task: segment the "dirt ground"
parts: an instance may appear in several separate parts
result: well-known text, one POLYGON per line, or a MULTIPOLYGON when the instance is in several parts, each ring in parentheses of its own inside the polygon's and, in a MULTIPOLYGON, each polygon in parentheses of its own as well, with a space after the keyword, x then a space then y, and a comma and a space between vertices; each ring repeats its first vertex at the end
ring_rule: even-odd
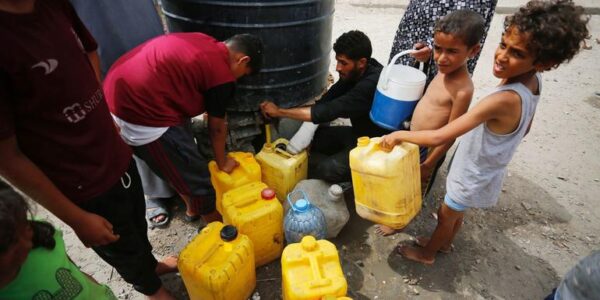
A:
MULTIPOLYGON (((348 225, 333 242, 337 245, 349 287, 349 296, 355 299, 541 299, 551 291, 570 267, 593 249, 600 248, 600 206, 597 198, 600 193, 600 159, 597 152, 600 145, 600 65, 596 60, 600 58, 600 16, 593 16, 590 23, 592 37, 588 44, 592 49, 582 51, 572 62, 544 75, 542 96, 531 131, 512 160, 499 203, 495 208, 487 210, 472 209, 467 212, 464 226, 455 241, 455 251, 450 255, 439 255, 434 266, 426 267, 406 260, 394 254, 393 249, 399 242, 407 242, 417 234, 429 234, 437 223, 432 216, 444 194, 446 167, 441 170, 432 194, 425 200, 422 212, 403 232, 392 237, 380 237, 375 234, 373 224, 353 214, 348 225)), ((347 0, 336 3, 333 33, 334 38, 351 29, 363 30, 371 39, 374 47, 374 57, 381 62, 386 62, 397 25, 404 11, 397 7, 360 5, 347 0)), ((85 249, 71 230, 40 207, 38 213, 63 228, 69 255, 81 268, 101 282, 108 284, 120 299, 143 299, 142 295, 136 292, 109 266, 104 263, 89 249, 85 249)), ((200 222, 186 224, 182 219, 182 207, 174 207, 176 215, 168 228, 148 231, 158 258, 180 251, 195 234, 200 222)), ((505 15, 496 15, 494 19, 474 77, 476 92, 475 100, 498 82, 491 74, 493 52, 499 40, 505 15)), ((253 299, 281 299, 281 280, 279 261, 258 269, 257 291, 253 299)), ((166 285, 180 299, 188 299, 185 289, 177 274, 162 277, 166 285)), ((354 208, 352 194, 346 194, 350 210, 354 208)))

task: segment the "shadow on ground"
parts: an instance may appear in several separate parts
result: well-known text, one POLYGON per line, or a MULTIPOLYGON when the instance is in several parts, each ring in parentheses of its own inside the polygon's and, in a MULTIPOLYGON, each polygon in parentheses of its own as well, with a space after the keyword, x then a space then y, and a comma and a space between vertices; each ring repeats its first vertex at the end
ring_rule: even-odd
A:
MULTIPOLYGON (((509 238, 507 230, 531 223, 543 225, 569 222, 571 217, 562 206, 543 189, 525 178, 511 175, 504 183, 505 188, 495 209, 475 209, 468 211, 465 217, 465 224, 456 238, 454 253, 447 255, 442 254, 438 255, 434 266, 426 266, 406 260, 393 252, 388 255, 387 262, 394 271, 405 279, 409 279, 409 283, 423 290, 440 293, 442 299, 456 299, 458 294, 466 298, 476 293, 487 299, 503 298, 508 299, 543 299, 559 281, 557 274, 546 261, 528 254, 509 238)), ((430 235, 436 223, 430 214, 439 206, 443 193, 438 192, 434 197, 437 205, 428 205, 421 214, 406 230, 413 235, 430 235)))

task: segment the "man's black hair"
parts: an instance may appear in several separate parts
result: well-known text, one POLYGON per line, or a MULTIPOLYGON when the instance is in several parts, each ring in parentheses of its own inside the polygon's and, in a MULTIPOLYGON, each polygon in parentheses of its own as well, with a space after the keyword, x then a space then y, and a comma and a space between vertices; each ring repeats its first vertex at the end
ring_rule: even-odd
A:
POLYGON ((481 40, 485 32, 485 21, 481 15, 471 10, 458 10, 452 12, 438 20, 434 28, 434 33, 439 32, 452 35, 462 40, 467 47, 470 48, 478 44, 481 40))
POLYGON ((262 67, 263 61, 263 44, 260 38, 254 35, 250 34, 237 34, 226 40, 226 44, 234 51, 242 53, 250 57, 249 66, 252 74, 258 73, 262 67))
POLYGON ((363 32, 356 30, 351 31, 347 32, 338 37, 333 46, 333 48, 337 55, 344 55, 350 59, 354 60, 358 60, 362 58, 370 59, 372 52, 372 48, 371 43, 369 39, 363 32))

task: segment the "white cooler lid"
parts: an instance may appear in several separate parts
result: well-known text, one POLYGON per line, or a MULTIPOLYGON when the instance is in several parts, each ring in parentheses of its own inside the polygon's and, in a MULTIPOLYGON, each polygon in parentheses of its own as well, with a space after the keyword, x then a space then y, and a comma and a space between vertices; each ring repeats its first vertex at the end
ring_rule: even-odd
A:
MULTIPOLYGON (((426 80, 426 75, 421 71, 415 68, 403 65, 393 65, 389 75, 389 80, 397 83, 413 85, 419 85, 423 84, 426 80)), ((382 75, 383 73, 385 70, 383 70, 382 75)))

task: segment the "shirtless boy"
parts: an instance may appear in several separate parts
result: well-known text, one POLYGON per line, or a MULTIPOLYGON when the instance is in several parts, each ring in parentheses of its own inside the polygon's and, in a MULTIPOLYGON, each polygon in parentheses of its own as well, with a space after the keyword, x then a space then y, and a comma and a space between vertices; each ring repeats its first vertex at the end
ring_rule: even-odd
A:
MULTIPOLYGON (((457 10, 438 20, 434 29, 434 41, 433 50, 434 60, 438 68, 438 73, 434 78, 416 107, 411 122, 411 131, 434 130, 442 127, 465 113, 468 109, 473 94, 474 88, 467 66, 467 61, 478 53, 481 47, 479 43, 484 33, 484 20, 478 13, 467 10, 457 10)), ((421 147, 421 163, 420 168, 422 187, 424 192, 428 191, 430 179, 434 177, 447 151, 453 145, 454 139, 440 146, 432 148, 421 147)), ((376 232, 384 236, 394 234, 395 230, 384 225, 377 225, 376 232)))

